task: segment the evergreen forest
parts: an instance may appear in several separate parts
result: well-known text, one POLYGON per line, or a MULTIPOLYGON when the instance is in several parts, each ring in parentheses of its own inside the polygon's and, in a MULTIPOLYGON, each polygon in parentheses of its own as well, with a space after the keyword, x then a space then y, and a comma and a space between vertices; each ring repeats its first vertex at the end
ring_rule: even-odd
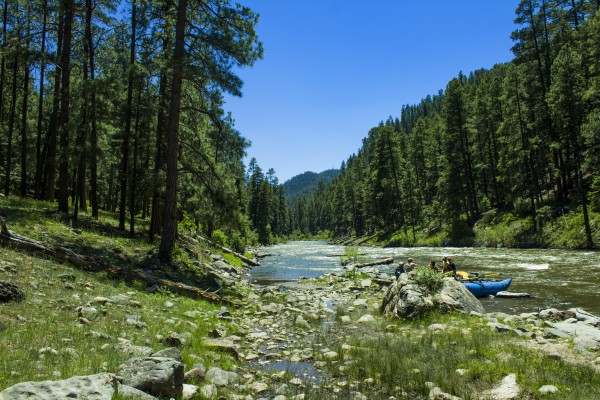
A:
POLYGON ((283 237, 324 234, 336 237, 376 237, 378 241, 398 245, 548 245, 549 228, 559 232, 563 220, 576 233, 566 246, 591 248, 598 244, 600 201, 600 21, 598 0, 521 0, 516 12, 512 62, 459 75, 442 90, 370 129, 358 152, 342 163, 341 170, 314 184, 314 189, 290 200, 272 168, 264 172, 255 158, 243 165, 250 144, 235 127, 234 117, 225 111, 224 94, 241 96, 243 83, 235 71, 253 65, 263 57, 263 48, 255 30, 259 16, 250 9, 229 0, 173 1, 137 0, 3 0, 0 53, 0 188, 4 197, 17 196, 49 201, 62 217, 71 221, 99 218, 101 212, 118 213, 118 229, 131 235, 145 235, 159 246, 159 257, 169 261, 182 223, 241 252, 247 245, 271 243, 283 237))
POLYGON ((398 118, 390 117, 369 131, 359 150, 342 163, 341 172, 332 182, 293 204, 297 227, 306 232, 330 231, 335 237, 372 237, 391 245, 416 245, 557 246, 591 248, 598 244, 600 208, 600 29, 599 1, 584 0, 522 0, 516 10, 515 29, 512 33, 514 60, 489 69, 457 74, 439 94, 425 97, 419 104, 404 106, 398 118))

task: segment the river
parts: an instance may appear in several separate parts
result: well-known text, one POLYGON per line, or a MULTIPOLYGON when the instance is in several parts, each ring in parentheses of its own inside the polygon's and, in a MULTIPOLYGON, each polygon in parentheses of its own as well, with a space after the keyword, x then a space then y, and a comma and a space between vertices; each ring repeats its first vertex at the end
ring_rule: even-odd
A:
MULTIPOLYGON (((445 248, 422 247, 412 248, 381 248, 360 246, 359 251, 363 260, 368 261, 391 257, 397 262, 404 261, 409 257, 413 258, 418 265, 429 265, 430 260, 436 260, 439 264, 443 255, 451 255, 458 269, 471 272, 488 273, 499 273, 503 277, 514 278, 509 291, 530 293, 531 297, 519 299, 491 298, 481 299, 487 312, 496 311, 515 313, 534 311, 552 307, 560 309, 579 307, 600 316, 600 253, 592 251, 551 250, 547 249, 445 248)), ((251 281, 262 285, 293 283, 301 277, 312 278, 320 276, 327 272, 342 272, 339 255, 344 253, 344 247, 317 241, 301 241, 276 245, 263 248, 262 252, 270 254, 261 261, 261 265, 252 269, 247 278, 251 281)), ((393 272, 395 265, 377 267, 382 271, 393 272)))

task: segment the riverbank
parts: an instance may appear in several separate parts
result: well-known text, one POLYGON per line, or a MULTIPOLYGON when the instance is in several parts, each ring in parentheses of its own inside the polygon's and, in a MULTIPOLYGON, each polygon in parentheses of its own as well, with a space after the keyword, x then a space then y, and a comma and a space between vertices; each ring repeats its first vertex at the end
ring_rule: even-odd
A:
MULTIPOLYGON (((447 246, 462 247, 519 248, 523 249, 536 248, 559 249, 588 249, 586 236, 583 227, 583 218, 581 210, 555 210, 551 213, 548 207, 539 211, 536 218, 529 216, 522 216, 513 211, 502 211, 495 209, 484 213, 472 226, 465 223, 454 226, 450 226, 442 223, 436 226, 419 227, 403 229, 396 231, 382 231, 375 234, 355 237, 345 236, 333 238, 329 238, 334 244, 353 245, 375 245, 385 247, 443 247, 447 246)), ((590 218, 593 238, 596 248, 600 247, 600 229, 597 223, 600 219, 600 213, 590 211, 590 218)))
POLYGON ((600 396, 600 374, 597 348, 580 348, 599 344, 577 341, 575 337, 548 324, 575 323, 567 317, 582 318, 574 312, 546 312, 511 315, 499 313, 476 315, 430 315, 415 321, 392 319, 379 314, 381 301, 387 289, 374 283, 376 278, 385 278, 386 274, 370 267, 362 271, 333 274, 279 286, 259 287, 239 279, 229 289, 239 294, 238 306, 222 306, 178 296, 164 290, 152 293, 140 284, 127 285, 2 248, 2 271, 25 290, 25 301, 0 305, 5 328, 0 333, 1 353, 10 355, 0 366, 0 390, 22 381, 58 380, 98 372, 115 373, 133 356, 145 357, 174 346, 178 347, 185 372, 194 371, 186 381, 186 399, 335 399, 446 398, 443 393, 465 399, 484 398, 543 398, 592 399, 600 396), (497 397, 501 387, 517 389, 520 397, 497 397), (546 391, 559 390, 553 397, 539 392, 544 386, 546 391))

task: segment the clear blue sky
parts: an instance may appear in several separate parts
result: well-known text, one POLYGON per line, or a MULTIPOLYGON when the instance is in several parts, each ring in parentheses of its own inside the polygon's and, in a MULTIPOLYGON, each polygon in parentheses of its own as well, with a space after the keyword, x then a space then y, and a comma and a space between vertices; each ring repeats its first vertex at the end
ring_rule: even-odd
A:
POLYGON ((252 144, 248 151, 248 157, 255 157, 263 170, 274 168, 281 183, 305 171, 319 172, 331 168, 339 168, 340 164, 359 149, 370 128, 389 117, 398 117, 403 104, 415 104, 428 95, 436 93, 461 71, 467 73, 480 68, 487 68, 512 59, 510 34, 516 27, 513 22, 518 0, 294 0, 237 0, 260 14, 257 31, 265 49, 264 59, 258 61, 253 67, 240 70, 239 75, 244 82, 243 98, 226 97, 225 109, 232 112, 237 128, 252 144))

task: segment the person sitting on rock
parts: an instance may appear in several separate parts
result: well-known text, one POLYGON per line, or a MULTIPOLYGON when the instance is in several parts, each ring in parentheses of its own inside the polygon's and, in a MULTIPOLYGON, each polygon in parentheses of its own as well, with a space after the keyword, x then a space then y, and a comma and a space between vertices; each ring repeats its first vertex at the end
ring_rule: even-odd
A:
POLYGON ((406 266, 406 272, 411 272, 417 266, 413 259, 412 258, 408 258, 406 266))
POLYGON ((407 272, 404 266, 404 263, 399 263, 397 267, 396 268, 395 273, 396 279, 399 279, 400 275, 407 272))
POLYGON ((448 257, 447 256, 443 256, 442 261, 442 272, 444 272, 444 273, 448 271, 448 260, 447 262, 448 257))
POLYGON ((430 268, 435 271, 438 272, 442 272, 442 267, 441 267, 437 265, 435 260, 431 260, 433 261, 430 261, 430 268))
POLYGON ((449 272, 453 272, 451 273, 456 274, 456 267, 452 260, 452 257, 447 257, 448 264, 448 268, 447 271, 449 272))

